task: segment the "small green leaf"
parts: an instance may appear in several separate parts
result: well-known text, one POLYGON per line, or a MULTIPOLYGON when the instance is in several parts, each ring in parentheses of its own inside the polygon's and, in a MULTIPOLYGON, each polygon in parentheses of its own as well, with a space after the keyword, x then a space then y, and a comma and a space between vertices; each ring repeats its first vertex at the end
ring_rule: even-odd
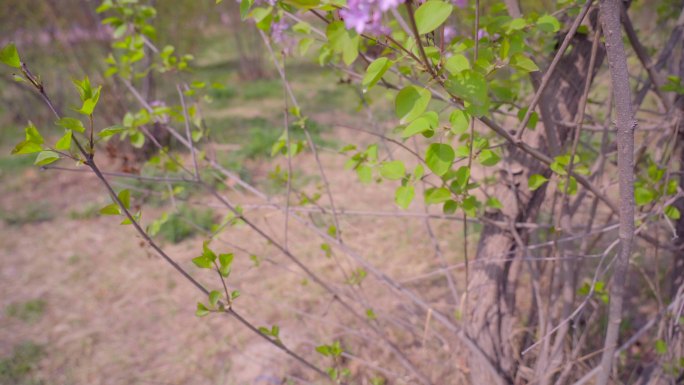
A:
POLYGON ((398 161, 385 162, 381 164, 380 170, 380 174, 385 178, 391 180, 397 180, 403 178, 405 174, 405 167, 402 161, 398 161))
POLYGON ((528 72, 532 72, 539 71, 539 67, 530 59, 522 53, 517 53, 512 56, 511 61, 511 65, 516 68, 523 71, 528 72))
POLYGON ((666 354, 668 350, 668 349, 667 345, 665 341, 661 339, 657 339, 655 343, 655 349, 657 353, 657 354, 662 355, 666 354))
POLYGON ((643 186, 637 186, 634 191, 635 197, 635 201, 637 206, 641 206, 646 205, 652 202, 656 199, 657 193, 653 190, 647 187, 643 186))
POLYGON ((232 263, 234 256, 233 252, 228 254, 220 254, 218 258, 219 258, 219 270, 220 274, 224 277, 228 277, 230 275, 232 263))
POLYGON ((324 356, 329 356, 331 353, 330 346, 326 345, 319 345, 321 346, 317 346, 315 349, 318 353, 324 356))
POLYGON ((192 259, 192 261, 197 267, 202 268, 211 268, 212 266, 212 261, 203 255, 192 259))
POLYGON ((382 57, 373 61, 368 67, 365 75, 362 81, 362 86, 365 91, 373 87, 382 78, 385 73, 392 65, 391 61, 388 58, 382 57))
POLYGON ((495 152, 491 150, 487 149, 481 151, 478 157, 478 160, 481 165, 488 167, 496 165, 500 160, 501 159, 499 155, 495 152))
POLYGON ((209 293, 208 297, 209 299, 209 303, 211 307, 216 307, 221 295, 219 291, 213 290, 209 293))
POLYGON ((38 155, 34 163, 35 165, 42 166, 50 164, 60 159, 60 158, 59 154, 53 151, 41 151, 38 155))
POLYGON ((549 180, 547 178, 539 174, 534 174, 529 177, 528 184, 528 186, 531 191, 533 191, 537 189, 549 180))
POLYGON ((99 213, 103 215, 120 215, 121 213, 120 207, 115 203, 113 203, 106 206, 105 206, 99 210, 99 213))
POLYGON ((0 51, 0 62, 1 62, 11 67, 17 68, 21 68, 21 61, 14 43, 10 43, 3 47, 0 51))
POLYGON ((70 130, 66 130, 66 133, 57 141, 55 145, 55 149, 60 150, 68 151, 71 147, 72 137, 72 131, 70 130))
POLYGON ((412 85, 410 85, 398 92, 395 101, 395 106, 396 114, 402 124, 408 123, 421 116, 426 109, 431 99, 431 94, 427 89, 412 85))
POLYGON ((86 130, 83 124, 80 120, 73 118, 67 117, 63 117, 65 118, 61 118, 55 122, 56 124, 57 125, 76 132, 82 133, 86 130))
POLYGON ((126 189, 124 189, 119 192, 117 196, 123 205, 125 209, 130 209, 130 190, 126 189))
POLYGON ((456 109, 452 112, 450 116, 451 130, 454 134, 459 135, 464 133, 469 127, 470 121, 470 117, 465 111, 456 109))
POLYGON ((480 204, 475 197, 471 195, 466 198, 462 201, 462 207, 467 216, 471 217, 475 217, 477 214, 477 210, 480 206, 480 204))
POLYGON ((396 190, 395 197, 395 201, 398 206, 404 209, 408 208, 413 199, 415 194, 415 190, 413 186, 410 185, 406 186, 401 186, 396 190))
POLYGON ((203 317, 209 314, 209 309, 203 304, 198 302, 196 310, 195 315, 199 317, 203 317))
POLYGON ((448 201, 451 197, 451 195, 448 189, 442 187, 438 188, 431 188, 426 190, 425 195, 425 204, 435 204, 444 202, 448 201))
POLYGON ((359 180, 363 183, 370 183, 372 180, 372 170, 369 166, 365 165, 360 165, 356 170, 359 180))
POLYGON ((93 112, 99 100, 101 89, 100 85, 96 90, 91 97, 83 101, 82 107, 77 111, 84 115, 92 115, 93 112))
POLYGON ((415 20, 418 31, 418 33, 422 35, 430 32, 436 29, 448 19, 453 9, 452 5, 446 2, 439 0, 429 0, 422 4, 415 12, 415 20))
POLYGON ((501 202, 495 197, 489 197, 486 202, 485 205, 488 207, 490 207, 498 209, 502 209, 503 207, 501 202))
POLYGON ((462 54, 455 54, 446 60, 445 66, 446 70, 452 74, 456 74, 466 70, 470 69, 470 64, 467 58, 462 54))
POLYGON ((231 299, 232 302, 240 296, 240 292, 237 290, 235 290, 230 293, 231 299))
POLYGON ((449 170, 455 158, 455 153, 452 147, 449 144, 433 143, 428 148, 426 152, 425 162, 433 173, 441 177, 449 170))
POLYGON ((542 15, 537 21, 537 27, 544 32, 554 33, 560 31, 560 24, 558 20, 554 16, 548 15, 542 15))
POLYGON ((673 220, 677 220, 680 219, 681 215, 679 210, 675 207, 671 205, 669 205, 665 207, 664 212, 669 218, 673 220))
POLYGON ((431 126, 430 121, 427 117, 422 116, 412 121, 402 132, 401 135, 402 138, 406 138, 429 131, 431 130, 431 126))
POLYGON ((203 256, 209 260, 210 262, 214 262, 215 261, 217 257, 215 253, 208 247, 208 242, 205 241, 203 244, 203 252, 202 256, 203 256))
POLYGON ((123 132, 127 130, 127 128, 119 125, 115 125, 104 129, 99 132, 98 135, 99 137, 104 138, 112 136, 123 132))

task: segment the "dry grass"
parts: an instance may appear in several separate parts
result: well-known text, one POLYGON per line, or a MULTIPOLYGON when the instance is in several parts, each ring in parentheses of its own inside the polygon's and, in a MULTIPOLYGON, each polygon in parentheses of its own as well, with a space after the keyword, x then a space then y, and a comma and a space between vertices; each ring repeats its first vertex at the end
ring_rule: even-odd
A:
MULTIPOLYGON (((0 353, 7 356, 20 342, 28 340, 41 344, 46 352, 39 364, 39 376, 48 384, 269 384, 287 374, 305 378, 309 375, 277 350, 229 318, 217 315, 201 319, 193 316, 196 301, 206 301, 192 287, 147 248, 130 227, 122 227, 111 217, 74 220, 65 214, 87 204, 106 203, 104 192, 92 177, 73 173, 38 173, 32 170, 22 175, 20 185, 6 191, 0 203, 8 211, 20 209, 22 202, 47 202, 58 217, 52 221, 18 226, 0 225, 0 293, 0 308, 40 297, 47 304, 43 316, 32 324, 3 313, 0 317, 0 353)), ((314 353, 314 347, 340 338, 353 354, 368 359, 368 363, 382 367, 390 358, 385 351, 369 344, 365 332, 346 327, 352 319, 290 261, 246 226, 231 227, 211 244, 218 251, 229 251, 234 244, 250 253, 238 252, 229 285, 242 291, 235 307, 256 325, 279 325, 284 343, 324 367, 330 363, 314 353), (254 253, 263 261, 257 268, 248 256, 254 253)), ((399 281, 414 277, 439 266, 421 218, 340 217, 344 239, 369 260, 399 281)), ((395 211, 392 200, 396 183, 386 182, 369 186, 360 185, 353 172, 343 170, 344 159, 326 151, 322 155, 338 208, 374 211, 395 211)), ((320 244, 304 227, 290 220, 289 245, 293 253, 333 285, 346 291, 351 290, 332 258, 326 258, 320 244)), ((434 339, 429 325, 426 336, 428 346, 421 346, 421 337, 402 331, 388 331, 424 370, 435 376, 462 370, 464 362, 445 369, 434 359, 453 359, 454 353, 434 339), (443 346, 444 351, 433 351, 435 346, 443 346)), ((382 284, 368 278, 357 295, 369 300, 378 316, 389 316, 405 308, 382 284)), ((167 252, 211 288, 220 287, 213 274, 196 269, 190 261, 202 249, 200 237, 166 247, 167 252)), ((455 221, 432 221, 450 263, 461 262, 461 229, 455 221)), ((445 283, 441 276, 409 284, 442 311, 453 314, 454 306, 445 295, 445 283)), ((284 216, 274 209, 247 209, 247 216, 277 240, 283 241, 284 216)), ((305 174, 317 174, 316 166, 310 154, 297 157, 294 166, 305 174)), ((333 131, 340 141, 359 141, 359 136, 346 130, 333 131)), ((357 267, 342 255, 334 255, 347 273, 357 267)), ((258 202, 233 191, 228 197, 245 204, 258 202)), ((159 213, 151 209, 143 216, 149 220, 159 213)), ((355 370, 361 363, 351 360, 348 365, 355 370)), ((197 196, 194 200, 212 202, 208 197, 197 196)), ((422 212, 420 200, 411 209, 422 212)), ((319 215, 322 224, 331 222, 319 215)), ((426 320, 412 319, 418 325, 426 320)))

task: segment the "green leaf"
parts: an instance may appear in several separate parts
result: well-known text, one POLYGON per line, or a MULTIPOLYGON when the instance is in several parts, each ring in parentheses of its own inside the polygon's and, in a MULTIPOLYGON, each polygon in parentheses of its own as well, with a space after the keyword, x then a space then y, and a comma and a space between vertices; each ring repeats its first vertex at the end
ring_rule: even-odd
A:
POLYGON ((382 57, 373 61, 368 67, 362 81, 362 86, 364 90, 368 90, 374 86, 383 76, 387 70, 391 67, 392 63, 388 58, 382 57))
POLYGON ((455 158, 455 153, 452 147, 449 144, 433 143, 428 148, 426 152, 425 162, 433 173, 441 177, 449 170, 455 158))
POLYGON ((318 353, 324 356, 329 356, 331 353, 330 346, 326 345, 319 345, 321 346, 317 346, 315 349, 318 353))
POLYGON ((212 267, 212 261, 208 258, 203 255, 192 259, 192 261, 197 267, 202 268, 207 268, 207 269, 212 267))
POLYGON ((121 213, 120 207, 115 203, 113 203, 106 206, 105 206, 99 210, 99 213, 103 215, 120 215, 121 213))
POLYGON ((528 186, 531 191, 533 191, 537 189, 549 180, 547 178, 539 174, 534 174, 529 177, 528 182, 528 186))
POLYGON ((248 14, 250 9, 253 4, 254 0, 242 0, 240 3, 240 14, 241 20, 245 20, 248 14))
POLYGON ((0 62, 1 62, 11 67, 17 68, 21 68, 21 61, 14 43, 9 43, 0 50, 0 62))
POLYGON ((443 208, 443 213, 446 214, 451 215, 449 214, 454 214, 458 207, 458 203, 453 200, 449 200, 444 203, 443 208))
POLYGON ((445 202, 451 198, 451 194, 448 189, 441 187, 439 188, 431 188, 426 190, 425 195, 425 204, 435 204, 445 202))
POLYGON ((467 58, 462 54, 455 54, 446 60, 445 66, 446 70, 452 74, 456 74, 466 70, 470 69, 470 64, 467 58))
POLYGON ((119 192, 117 196, 123 205, 125 209, 130 209, 130 190, 126 189, 125 189, 119 192))
POLYGON ((72 137, 72 131, 70 130, 66 130, 66 133, 57 141, 55 145, 55 149, 60 150, 68 151, 71 147, 72 137))
POLYGON ((352 64, 358 56, 358 48, 360 41, 360 36, 353 30, 347 30, 343 22, 341 21, 336 21, 328 25, 326 32, 330 45, 334 52, 338 53, 342 53, 343 60, 346 65, 352 64))
POLYGON ((560 24, 558 20, 554 16, 548 15, 542 15, 537 21, 537 27, 544 32, 554 33, 560 31, 560 24))
POLYGON ((477 215, 477 209, 479 208, 480 204, 475 197, 471 195, 464 199, 461 205, 463 209, 467 216, 474 217, 477 215))
POLYGON ((81 121, 77 119, 68 117, 64 117, 56 121, 56 125, 63 127, 66 129, 82 133, 85 131, 85 127, 81 121))
POLYGON ((41 145, 31 142, 27 141, 23 141, 15 146, 11 153, 12 155, 23 154, 27 154, 39 152, 43 150, 43 148, 41 145))
POLYGON ((385 178, 391 180, 397 180, 403 178, 405 174, 405 167, 402 161, 395 160, 397 161, 385 162, 381 164, 380 170, 380 174, 385 178))
POLYGON ((232 302, 240 296, 240 291, 236 290, 235 290, 230 293, 231 299, 232 302))
POLYGON ((203 317, 209 314, 209 309, 203 304, 198 302, 196 310, 195 315, 199 317, 203 317))
POLYGON ((527 22, 522 18, 516 18, 518 19, 513 19, 510 23, 507 30, 509 33, 513 31, 520 30, 526 27, 527 26, 527 22))
POLYGON ((637 186, 634 191, 636 204, 639 206, 647 205, 655 200, 657 195, 655 191, 647 187, 643 186, 637 186))
POLYGON ((209 303, 211 307, 216 307, 217 304, 220 298, 221 294, 219 291, 213 290, 209 293, 208 297, 209 299, 209 303))
MULTIPOLYGON (((536 127, 537 122, 538 124, 539 117, 538 113, 534 110, 530 115, 530 116, 529 120, 527 124, 527 128, 534 130, 536 127)), ((517 114, 519 120, 522 122, 526 113, 527 113, 528 109, 527 107, 520 109, 517 114)))
POLYGON ((431 99, 431 94, 427 89, 415 86, 416 85, 410 85, 398 92, 395 101, 395 106, 396 114, 402 124, 408 123, 421 116, 426 109, 431 99))
POLYGON ((431 127, 430 120, 426 117, 422 116, 412 121, 407 127, 405 127, 401 134, 401 138, 407 138, 419 134, 430 131, 431 127))
POLYGON ((101 89, 100 85, 95 91, 90 98, 84 100, 81 108, 76 111, 84 115, 92 115, 93 112, 99 100, 101 89))
POLYGON ((60 158, 59 154, 53 151, 41 151, 38 155, 34 163, 35 165, 42 166, 50 164, 56 161, 60 158))
POLYGON ((679 210, 676 207, 669 205, 665 207, 664 212, 669 218, 673 220, 677 220, 680 219, 681 215, 679 210))
POLYGON ((415 181, 420 180, 424 174, 424 169, 422 165, 421 164, 417 164, 413 172, 413 174, 412 179, 415 181))
POLYGON ((234 258, 234 254, 232 253, 228 253, 230 254, 220 254, 218 258, 219 258, 219 270, 220 274, 224 277, 228 277, 230 275, 232 263, 234 258))
POLYGON ((401 186, 396 190, 395 197, 395 201, 398 206, 404 209, 408 208, 413 199, 415 195, 415 188, 411 185, 406 186, 401 186))
POLYGON ((99 137, 104 138, 112 136, 125 131, 127 130, 127 128, 119 125, 115 125, 104 129, 99 132, 98 135, 99 137))
POLYGON ((498 209, 503 209, 502 203, 495 197, 489 197, 486 202, 485 205, 488 207, 490 207, 498 209))
POLYGON ((372 180, 372 170, 369 166, 365 165, 360 165, 356 170, 359 180, 363 183, 370 183, 372 180))
POLYGON ((467 186, 470 179, 470 168, 467 166, 462 166, 454 173, 454 181, 451 187, 458 192, 464 192, 467 186))
POLYGON ((210 262, 214 262, 215 261, 217 257, 215 253, 208 247, 208 242, 205 241, 203 244, 203 252, 202 256, 203 256, 209 260, 210 262))
POLYGON ((481 151, 478 157, 478 160, 480 164, 487 167, 496 165, 500 160, 500 156, 493 151, 488 149, 484 149, 486 150, 481 151))
POLYGON ((512 56, 511 61, 511 65, 517 69, 527 72, 532 72, 539 71, 539 67, 530 59, 522 53, 517 53, 512 56))
POLYGON ((667 353, 668 349, 667 345, 665 341, 661 339, 657 339, 655 343, 655 350, 659 355, 663 355, 667 353))
POLYGON ((464 70, 457 74, 453 75, 447 79, 445 85, 448 91, 461 98, 468 103, 467 107, 469 112, 474 113, 481 116, 487 113, 487 109, 489 105, 488 90, 488 85, 484 75, 473 70, 464 70))
POLYGON ((470 122, 470 116, 465 111, 456 109, 452 112, 450 116, 451 130, 454 134, 459 135, 465 132, 469 128, 470 122))
POLYGON ((447 20, 453 10, 453 6, 446 2, 439 0, 429 0, 421 5, 415 12, 415 20, 418 31, 418 33, 422 35, 430 32, 436 29, 447 20))

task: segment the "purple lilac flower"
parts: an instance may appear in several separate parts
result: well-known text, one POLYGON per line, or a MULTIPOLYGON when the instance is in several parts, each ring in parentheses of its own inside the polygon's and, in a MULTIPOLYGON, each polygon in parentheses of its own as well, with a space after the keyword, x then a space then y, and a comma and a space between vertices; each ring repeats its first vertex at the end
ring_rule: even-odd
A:
POLYGON ((405 0, 349 0, 347 8, 340 11, 340 14, 343 19, 347 29, 353 29, 360 34, 366 32, 373 34, 389 34, 390 29, 382 25, 382 17, 383 13, 391 9, 395 8, 405 0))
POLYGON ((457 6, 455 7, 463 8, 467 6, 468 2, 468 0, 452 0, 453 5, 457 6))
POLYGON ((278 44, 282 44, 284 41, 284 33, 289 27, 289 25, 284 21, 286 20, 282 19, 278 22, 273 24, 271 28, 271 36, 274 42, 278 44))
POLYGON ((443 36, 445 44, 449 44, 456 36, 456 29, 450 26, 445 26, 444 29, 444 34, 443 36))

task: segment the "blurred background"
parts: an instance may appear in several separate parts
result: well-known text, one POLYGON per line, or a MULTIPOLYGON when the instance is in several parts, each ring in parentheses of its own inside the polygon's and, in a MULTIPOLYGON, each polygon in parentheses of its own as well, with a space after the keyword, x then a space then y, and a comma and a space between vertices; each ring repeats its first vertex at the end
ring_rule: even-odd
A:
MULTIPOLYGON (((225 317, 196 318, 194 312, 199 297, 177 273, 165 266, 132 230, 97 212, 111 200, 93 177, 77 173, 33 167, 34 155, 10 156, 11 149, 22 140, 29 119, 52 141, 60 137, 49 111, 35 92, 3 75, 0 79, 0 385, 115 384, 282 384, 285 371, 294 382, 302 373, 288 358, 225 317)), ((198 104, 218 163, 272 196, 287 191, 278 167, 284 163, 271 158, 271 149, 284 131, 283 113, 287 105, 283 85, 255 25, 240 21, 238 2, 226 0, 218 7, 215 0, 150 0, 158 14, 150 20, 156 31, 155 46, 173 45, 177 54, 192 55, 191 69, 181 74, 152 72, 136 82, 146 100, 178 105, 177 78, 204 84, 198 104)), ((366 96, 345 72, 319 66, 315 54, 286 56, 287 77, 308 118, 306 125, 322 152, 322 161, 335 188, 338 208, 357 210, 342 220, 347 236, 390 274, 448 311, 441 278, 422 274, 440 266, 421 218, 361 218, 369 212, 397 213, 392 184, 361 185, 353 172, 345 169, 339 150, 349 142, 361 146, 379 141, 350 127, 385 133, 393 128, 392 98, 379 90, 366 96)), ((94 85, 104 85, 94 124, 101 129, 121 122, 127 112, 141 108, 122 82, 104 75, 115 29, 100 22, 108 16, 96 12, 100 0, 1 0, 0 5, 0 47, 13 41, 32 72, 40 76, 57 108, 65 112, 80 102, 71 81, 88 75, 94 85)), ((215 237, 216 247, 237 253, 231 284, 242 292, 240 305, 257 325, 279 325, 288 345, 309 355, 345 324, 319 290, 310 286, 304 275, 281 259, 274 247, 239 225, 215 237)), ((189 185, 172 192, 163 184, 113 178, 114 187, 133 191, 135 205, 145 206, 144 223, 168 213, 155 238, 184 266, 192 269, 191 259, 199 254, 204 240, 226 222, 226 216, 189 185)), ((98 161, 110 172, 141 172, 155 152, 148 144, 139 149, 126 142, 110 141, 99 150, 98 161)), ((324 193, 314 158, 307 153, 295 159, 293 186, 302 202, 324 193)), ((463 262, 463 236, 459 221, 437 220, 432 230, 453 263, 463 262)), ((293 228, 290 243, 319 270, 334 269, 328 251, 304 232, 293 228)), ((233 192, 259 225, 280 236, 284 219, 237 192, 233 192)), ((651 32, 659 14, 641 2, 634 14, 637 26, 651 32)), ((451 351, 452 366, 433 361, 435 371, 465 371, 467 356, 451 351)), ((470 253, 475 251, 480 225, 471 224, 468 235, 470 253)), ((553 1, 525 1, 526 9, 552 9, 553 1)), ((330 218, 308 214, 322 229, 330 225, 330 218)), ((202 282, 214 282, 199 272, 202 282)), ((173 146, 160 132, 159 140, 173 146)), ((75 167, 66 160, 60 166, 75 167)), ((346 365, 355 370, 353 359, 346 365)))

